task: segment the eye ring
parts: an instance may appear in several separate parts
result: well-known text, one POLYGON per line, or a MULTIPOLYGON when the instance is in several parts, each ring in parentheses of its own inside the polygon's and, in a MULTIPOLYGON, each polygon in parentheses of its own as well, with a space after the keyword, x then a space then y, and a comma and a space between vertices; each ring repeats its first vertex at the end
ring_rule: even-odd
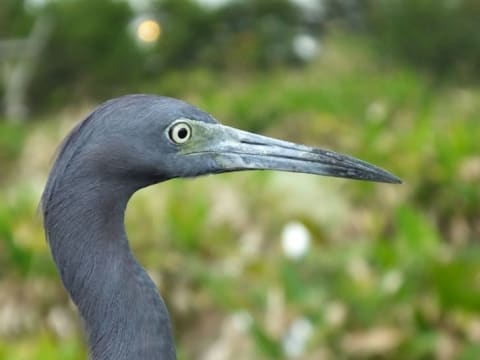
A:
POLYGON ((173 124, 168 131, 168 135, 170 140, 176 144, 182 144, 186 142, 191 138, 192 132, 190 125, 184 122, 178 122, 174 124, 173 124))

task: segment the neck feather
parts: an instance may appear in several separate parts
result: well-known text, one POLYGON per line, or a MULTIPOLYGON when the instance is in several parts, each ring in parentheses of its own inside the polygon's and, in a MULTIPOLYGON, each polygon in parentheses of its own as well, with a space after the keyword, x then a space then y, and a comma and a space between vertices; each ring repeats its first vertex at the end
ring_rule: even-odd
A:
POLYGON ((49 204, 44 205, 44 223, 51 250, 64 284, 86 324, 91 355, 92 359, 175 359, 175 352, 167 310, 153 282, 134 258, 130 250, 124 227, 124 214, 128 200, 136 189, 119 184, 97 181, 78 182, 78 177, 76 181, 59 181, 54 192, 50 193, 49 204))

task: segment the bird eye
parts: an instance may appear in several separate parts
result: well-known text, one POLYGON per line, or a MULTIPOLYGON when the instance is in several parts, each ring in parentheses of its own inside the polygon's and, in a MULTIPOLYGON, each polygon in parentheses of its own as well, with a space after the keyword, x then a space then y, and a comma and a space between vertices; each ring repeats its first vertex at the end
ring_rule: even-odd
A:
POLYGON ((180 122, 175 124, 169 129, 168 133, 170 140, 177 144, 182 144, 189 140, 191 136, 191 129, 189 125, 183 122, 180 122))

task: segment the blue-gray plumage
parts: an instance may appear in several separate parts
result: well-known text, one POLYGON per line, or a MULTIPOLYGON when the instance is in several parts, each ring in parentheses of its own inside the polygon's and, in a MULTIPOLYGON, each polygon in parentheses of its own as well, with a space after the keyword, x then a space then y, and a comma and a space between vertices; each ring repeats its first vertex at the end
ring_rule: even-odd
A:
POLYGON ((139 189, 168 179, 251 169, 270 169, 393 183, 400 183, 399 179, 386 171, 362 161, 332 152, 308 147, 249 133, 219 124, 212 116, 185 102, 170 98, 145 95, 131 95, 108 101, 100 106, 71 132, 60 148, 42 197, 41 205, 46 235, 62 280, 85 322, 92 359, 112 360, 135 359, 176 359, 175 349, 168 313, 155 285, 131 253, 124 227, 124 214, 129 198, 139 189))

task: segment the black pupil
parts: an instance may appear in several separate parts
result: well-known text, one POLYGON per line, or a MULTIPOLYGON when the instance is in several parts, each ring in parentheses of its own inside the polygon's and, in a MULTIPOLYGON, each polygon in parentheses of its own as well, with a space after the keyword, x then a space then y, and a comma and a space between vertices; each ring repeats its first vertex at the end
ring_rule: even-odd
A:
POLYGON ((183 127, 184 128, 179 129, 177 134, 180 139, 185 139, 188 135, 188 131, 187 129, 183 127))

